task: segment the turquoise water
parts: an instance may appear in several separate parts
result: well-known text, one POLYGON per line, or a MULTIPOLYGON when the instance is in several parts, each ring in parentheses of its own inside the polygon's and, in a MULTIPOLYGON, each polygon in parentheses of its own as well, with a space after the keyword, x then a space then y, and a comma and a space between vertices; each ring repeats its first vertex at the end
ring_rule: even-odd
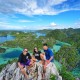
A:
POLYGON ((60 70, 62 65, 56 60, 54 60, 54 64, 55 64, 58 70, 60 70))
MULTIPOLYGON (((20 53, 21 55, 22 49, 18 47, 19 48, 10 48, 1 46, 1 48, 5 48, 6 50, 6 52, 4 53, 0 53, 0 64, 4 64, 8 62, 10 60, 14 58, 15 58, 19 57, 20 53)), ((8 34, 9 35, 4 36, 0 36, 0 43, 5 43, 3 42, 14 40, 15 38, 15 37, 8 34)), ((45 36, 45 34, 39 33, 38 32, 36 33, 37 37, 41 36, 45 36)))
MULTIPOLYGON (((19 47, 15 48, 2 47, 0 48, 5 48, 6 50, 6 52, 4 53, 0 53, 0 64, 3 64, 7 62, 8 60, 19 57, 19 56, 21 53, 23 49, 19 47)), ((59 51, 62 45, 70 45, 64 42, 56 41, 56 42, 55 46, 54 44, 52 50, 56 52, 59 51)), ((56 64, 59 64, 57 63, 59 62, 55 61, 56 64)))
POLYGON ((21 53, 23 49, 18 47, 19 48, 13 48, 1 47, 6 49, 6 52, 4 53, 0 53, 0 64, 4 64, 8 62, 10 60, 18 57, 21 53))
MULTIPOLYGON (((4 53, 0 53, 0 64, 4 64, 8 62, 9 60, 19 57, 19 56, 21 53, 23 49, 19 47, 15 48, 3 47, 2 45, 1 48, 5 48, 6 50, 6 52, 4 53)), ((54 52, 58 52, 64 44, 65 45, 72 46, 70 44, 56 40, 56 43, 57 44, 53 45, 52 49, 54 52)), ((6 41, 14 40, 16 38, 10 35, 7 36, 2 36, 4 37, 0 36, 0 43, 2 43, 6 41)), ((72 72, 73 75, 76 76, 80 76, 80 67, 76 67, 72 72)), ((54 60, 54 62, 58 69, 62 68, 61 67, 61 65, 58 61, 54 60)), ((37 37, 42 36, 46 36, 42 34, 37 34, 37 37)))
POLYGON ((71 44, 59 41, 60 40, 56 40, 56 45, 64 46, 63 45, 71 46, 71 44))
POLYGON ((54 47, 51 49, 55 52, 58 52, 63 45, 65 45, 72 46, 70 44, 63 42, 56 40, 56 44, 52 46, 54 47))
POLYGON ((45 36, 46 34, 41 33, 37 32, 36 33, 38 39, 40 36, 45 36))
POLYGON ((27 30, 21 32, 28 33, 26 32, 31 32, 37 35, 37 39, 38 38, 41 36, 45 36, 47 34, 39 32, 38 32, 35 30, 30 30, 26 31, 27 30))
POLYGON ((0 36, 0 43, 2 43, 6 41, 14 40, 16 38, 14 36, 8 35, 6 36, 0 36))
POLYGON ((57 44, 53 45, 53 50, 54 52, 58 52, 60 50, 61 46, 59 45, 55 45, 57 44))
POLYGON ((74 69, 72 72, 72 73, 75 77, 79 77, 80 79, 80 66, 79 66, 75 68, 74 69))

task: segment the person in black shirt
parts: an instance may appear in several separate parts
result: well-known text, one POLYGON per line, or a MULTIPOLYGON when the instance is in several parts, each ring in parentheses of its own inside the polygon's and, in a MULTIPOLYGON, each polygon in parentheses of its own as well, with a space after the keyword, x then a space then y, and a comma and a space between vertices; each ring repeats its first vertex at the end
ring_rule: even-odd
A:
POLYGON ((24 68, 26 66, 30 66, 32 63, 30 54, 29 54, 27 49, 24 49, 22 53, 20 55, 18 61, 18 65, 21 71, 25 76, 26 77, 28 78, 28 76, 24 68))
POLYGON ((38 59, 38 61, 41 60, 40 55, 41 51, 40 50, 39 52, 37 47, 35 47, 33 53, 33 55, 37 62, 38 59))

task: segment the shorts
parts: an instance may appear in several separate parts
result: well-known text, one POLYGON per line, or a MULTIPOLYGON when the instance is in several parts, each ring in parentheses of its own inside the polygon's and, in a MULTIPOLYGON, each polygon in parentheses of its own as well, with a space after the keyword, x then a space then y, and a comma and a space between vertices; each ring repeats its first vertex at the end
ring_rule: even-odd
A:
POLYGON ((31 65, 30 64, 31 60, 27 60, 29 61, 26 61, 26 63, 20 63, 23 67, 31 65))

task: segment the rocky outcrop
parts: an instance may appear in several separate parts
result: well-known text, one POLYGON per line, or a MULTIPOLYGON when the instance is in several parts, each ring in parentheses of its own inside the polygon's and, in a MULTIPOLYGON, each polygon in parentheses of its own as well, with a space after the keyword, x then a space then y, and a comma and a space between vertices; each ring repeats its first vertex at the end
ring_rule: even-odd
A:
POLYGON ((76 80, 80 80, 80 78, 76 78, 76 80))
MULTIPOLYGON (((16 63, 11 64, 13 65, 9 64, 1 71, 0 76, 0 80, 27 80, 23 74, 21 72, 19 66, 18 68, 16 63)), ((29 75, 30 79, 28 80, 33 80, 30 78, 33 78, 33 76, 29 75)), ((34 67, 33 71, 36 70, 34 67)), ((36 80, 35 77, 34 80, 36 80)))
MULTIPOLYGON (((18 68, 16 63, 14 62, 13 64, 9 64, 4 68, 3 69, 0 74, 0 80, 41 80, 42 79, 43 67, 39 62, 35 63, 35 65, 29 70, 30 71, 29 74, 29 79, 26 79, 24 75, 21 73, 20 68, 18 68)), ((62 78, 63 77, 59 76, 59 74, 56 68, 55 64, 51 63, 47 65, 45 76, 45 80, 50 80, 50 75, 52 74, 56 75, 56 80, 62 80, 62 78)), ((28 71, 27 69, 25 68, 26 71, 28 71)))

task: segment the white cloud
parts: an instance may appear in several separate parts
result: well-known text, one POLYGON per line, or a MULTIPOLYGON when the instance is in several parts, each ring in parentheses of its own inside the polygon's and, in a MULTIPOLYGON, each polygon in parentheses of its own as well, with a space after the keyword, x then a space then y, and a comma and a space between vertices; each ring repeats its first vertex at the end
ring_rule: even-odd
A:
POLYGON ((0 20, 0 30, 18 30, 25 29, 25 27, 19 26, 14 25, 16 26, 14 26, 7 22, 1 22, 0 20))
POLYGON ((48 0, 48 4, 51 5, 57 5, 62 3, 68 0, 48 0))
POLYGON ((66 28, 67 29, 71 27, 72 26, 66 26, 54 23, 53 21, 52 23, 50 23, 49 27, 52 29, 62 29, 66 28))
MULTIPOLYGON (((26 2, 24 2, 25 3, 25 7, 21 8, 18 7, 17 8, 13 8, 15 12, 18 12, 18 13, 25 14, 25 15, 56 15, 57 14, 68 10, 68 9, 67 10, 55 10, 54 8, 51 7, 53 3, 53 5, 56 5, 65 1, 67 0, 58 0, 58 2, 54 0, 50 0, 49 3, 45 4, 42 8, 41 6, 38 6, 37 2, 35 0, 33 0, 32 2, 29 3, 29 1, 28 2, 26 1, 26 2), (34 1, 34 2, 33 1, 34 1)), ((41 4, 42 4, 42 3, 41 4)))
POLYGON ((16 26, 6 25, 2 25, 1 27, 0 25, 0 30, 25 30, 25 27, 20 26, 16 26))
POLYGON ((50 26, 54 27, 58 25, 57 24, 53 22, 49 24, 51 25, 50 26))
MULTIPOLYGON (((4 26, 9 25, 9 23, 7 22, 0 21, 0 26, 4 26)), ((0 28, 1 28, 2 27, 0 27, 0 28)))
POLYGON ((62 5, 61 4, 60 10, 58 7, 58 9, 53 6, 56 6, 63 3, 64 2, 69 0, 0 0, 0 13, 8 14, 12 13, 10 14, 18 13, 26 15, 55 15, 65 11, 74 10, 80 10, 80 7, 76 6, 78 7, 75 6, 79 4, 78 3, 74 5, 72 6, 74 7, 69 6, 67 3, 62 5))
POLYGON ((35 21, 27 20, 18 20, 18 22, 26 23, 29 22, 33 22, 35 21))
POLYGON ((80 28, 80 20, 78 21, 75 23, 74 22, 73 28, 80 28))
POLYGON ((66 29, 71 28, 75 29, 76 28, 80 28, 80 20, 79 20, 72 25, 61 25, 54 23, 55 22, 50 23, 50 28, 55 29, 66 29))
POLYGON ((67 26, 59 25, 55 27, 56 26, 52 27, 51 25, 47 26, 39 26, 41 25, 37 26, 32 26, 34 27, 30 26, 19 26, 15 25, 15 27, 13 24, 13 26, 9 24, 5 24, 1 26, 0 25, 0 30, 37 30, 50 29, 64 29, 73 28, 80 28, 80 25, 78 25, 75 27, 75 25, 73 26, 67 26))
POLYGON ((20 26, 14 25, 12 25, 6 22, 0 22, 0 30, 39 30, 48 29, 52 29, 52 27, 48 26, 36 25, 38 26, 22 26, 18 25, 20 26))

